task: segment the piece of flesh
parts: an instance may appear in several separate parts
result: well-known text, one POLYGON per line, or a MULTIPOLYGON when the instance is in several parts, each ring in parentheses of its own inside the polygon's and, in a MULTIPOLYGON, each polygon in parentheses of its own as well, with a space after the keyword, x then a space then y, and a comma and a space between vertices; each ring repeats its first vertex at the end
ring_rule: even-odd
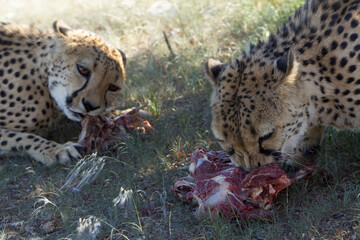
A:
POLYGON ((116 143, 126 138, 129 132, 137 131, 140 135, 144 135, 152 133, 153 129, 149 122, 138 116, 137 113, 147 105, 143 105, 145 106, 138 107, 116 117, 105 117, 104 115, 94 116, 86 115, 83 119, 81 123, 82 127, 82 132, 80 133, 78 143, 84 146, 86 153, 91 153, 95 151, 104 151, 108 150, 116 143))
POLYGON ((247 172, 232 165, 228 154, 222 151, 207 151, 199 147, 193 154, 190 159, 191 163, 189 167, 190 176, 177 180, 172 189, 176 196, 189 202, 199 205, 195 213, 200 216, 208 214, 215 216, 221 215, 228 218, 240 217, 245 220, 256 218, 266 218, 270 217, 269 210, 279 191, 283 190, 294 182, 303 178, 309 177, 315 168, 315 165, 309 164, 296 173, 293 178, 288 178, 286 174, 282 169, 279 163, 271 163, 257 168, 250 172, 247 172))

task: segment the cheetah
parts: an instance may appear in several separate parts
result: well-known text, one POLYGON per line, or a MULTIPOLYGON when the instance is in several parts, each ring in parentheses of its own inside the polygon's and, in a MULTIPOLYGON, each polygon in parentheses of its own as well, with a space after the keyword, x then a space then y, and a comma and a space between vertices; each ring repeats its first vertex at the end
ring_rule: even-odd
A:
POLYGON ((122 51, 115 49, 94 33, 79 29, 70 28, 61 20, 53 22, 53 30, 45 31, 26 26, 6 23, 0 23, 0 152, 7 152, 21 151, 27 153, 34 159, 48 166, 56 164, 68 164, 71 160, 80 158, 81 146, 71 142, 61 144, 48 140, 43 137, 56 112, 61 112, 68 118, 74 121, 81 121, 84 115, 88 114, 93 116, 101 113, 108 107, 123 88, 125 83, 125 72, 126 56, 122 51))
POLYGON ((360 24, 360 0, 307 0, 269 39, 252 46, 238 58, 226 64, 210 58, 205 65, 205 70, 212 85, 211 105, 212 117, 211 129, 215 137, 223 149, 228 152, 234 165, 250 170, 259 166, 276 161, 289 165, 295 165, 304 161, 304 154, 320 144, 324 126, 332 126, 338 129, 360 129, 360 24))

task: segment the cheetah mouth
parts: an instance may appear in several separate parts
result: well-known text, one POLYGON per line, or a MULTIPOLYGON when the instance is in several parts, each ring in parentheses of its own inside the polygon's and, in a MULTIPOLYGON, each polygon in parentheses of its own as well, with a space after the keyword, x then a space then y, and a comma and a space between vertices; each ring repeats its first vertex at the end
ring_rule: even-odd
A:
POLYGON ((70 110, 70 111, 74 118, 78 119, 80 122, 84 117, 85 115, 81 113, 70 110))

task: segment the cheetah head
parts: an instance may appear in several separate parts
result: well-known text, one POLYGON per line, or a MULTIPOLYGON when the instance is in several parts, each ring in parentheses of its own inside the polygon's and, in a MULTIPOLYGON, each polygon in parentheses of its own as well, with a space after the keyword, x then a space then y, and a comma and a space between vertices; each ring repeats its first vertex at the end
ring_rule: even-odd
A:
POLYGON ((250 170, 261 165, 282 159, 295 148, 307 129, 306 103, 304 106, 304 95, 298 75, 298 64, 294 55, 291 51, 278 58, 267 59, 259 55, 249 56, 244 56, 226 65, 211 59, 205 64, 205 69, 213 88, 211 99, 212 117, 211 129, 214 135, 223 149, 228 152, 234 165, 250 170))
POLYGON ((93 115, 97 115, 105 110, 124 87, 125 81, 125 68, 126 58, 123 52, 112 47, 99 37, 93 33, 77 29, 71 29, 61 20, 54 22, 53 27, 55 35, 55 45, 53 54, 48 69, 48 85, 51 96, 59 107, 69 119, 76 121, 80 121, 85 114, 93 115))

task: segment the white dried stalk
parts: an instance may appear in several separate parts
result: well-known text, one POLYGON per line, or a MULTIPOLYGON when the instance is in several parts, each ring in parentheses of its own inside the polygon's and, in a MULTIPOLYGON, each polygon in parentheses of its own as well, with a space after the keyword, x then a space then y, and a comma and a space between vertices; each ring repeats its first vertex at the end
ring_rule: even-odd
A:
POLYGON ((80 160, 78 162, 68 175, 66 179, 66 183, 59 189, 62 190, 66 188, 71 188, 72 191, 79 192, 83 186, 92 182, 96 179, 103 168, 105 164, 106 157, 98 157, 96 153, 86 156, 80 160))
POLYGON ((76 240, 96 240, 96 238, 100 231, 101 224, 99 220, 94 216, 90 216, 87 218, 80 218, 79 221, 79 225, 77 228, 77 236, 76 240))

